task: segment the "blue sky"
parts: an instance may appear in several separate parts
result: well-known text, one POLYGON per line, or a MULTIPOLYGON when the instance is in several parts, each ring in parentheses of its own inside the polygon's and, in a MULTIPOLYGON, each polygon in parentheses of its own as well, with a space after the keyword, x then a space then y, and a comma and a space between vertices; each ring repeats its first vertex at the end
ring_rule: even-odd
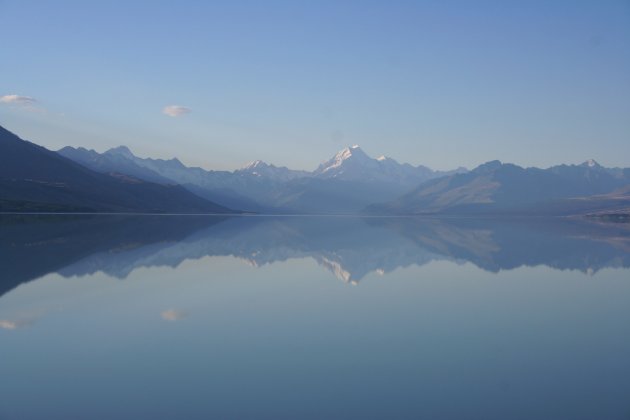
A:
POLYGON ((477 165, 494 158, 531 167, 577 162, 592 158, 610 166, 630 166, 630 1, 335 1, 54 1, 0 0, 0 94, 30 97, 32 101, 7 96, 0 104, 0 124, 26 138, 55 150, 68 144, 104 150, 124 143, 140 156, 178 157, 186 163, 212 169, 233 169, 255 158, 299 169, 311 169, 346 145, 358 143, 372 156, 385 154, 401 161, 443 169, 477 165), (183 106, 190 111, 174 117, 163 114, 165 106, 183 106))

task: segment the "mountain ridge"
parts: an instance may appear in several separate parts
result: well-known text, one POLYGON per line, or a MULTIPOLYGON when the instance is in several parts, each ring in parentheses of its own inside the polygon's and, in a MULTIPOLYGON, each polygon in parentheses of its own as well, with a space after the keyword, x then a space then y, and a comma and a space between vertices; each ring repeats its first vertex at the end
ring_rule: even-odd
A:
POLYGON ((354 214, 361 213, 389 215, 455 214, 558 215, 585 214, 609 211, 617 212, 630 207, 630 193, 611 193, 630 185, 630 168, 606 168, 593 159, 574 165, 557 165, 544 169, 532 167, 527 168, 495 160, 489 161, 471 170, 435 171, 423 165, 402 164, 383 155, 373 159, 358 145, 349 146, 339 151, 312 171, 298 171, 256 160, 234 171, 210 171, 196 167, 187 167, 178 158, 166 159, 139 158, 126 146, 116 147, 101 153, 83 148, 64 147, 56 153, 24 141, 6 130, 3 134, 5 163, 1 173, 3 194, 0 198, 0 208, 40 211, 47 206, 52 210, 83 211, 97 209, 110 211, 141 210, 152 212, 185 211, 207 208, 209 202, 219 212, 229 212, 230 207, 252 212, 279 214, 354 214), (8 146, 11 135, 30 147, 29 152, 46 156, 46 165, 35 164, 37 159, 24 159, 18 155, 11 158, 8 146), (115 189, 125 205, 113 205, 115 189), (42 178, 40 168, 55 167, 59 172, 51 169, 42 178), (68 182, 80 189, 69 195, 68 182), (109 196, 98 201, 95 196, 98 192, 109 196), (62 177, 68 171, 72 171, 73 177, 62 177), (15 164, 26 160, 30 165, 15 164))
MULTIPOLYGON (((425 182, 412 191, 392 201, 366 207, 366 213, 387 214, 532 214, 565 215, 607 207, 612 203, 602 199, 598 202, 591 198, 589 204, 585 204, 589 197, 604 195, 630 184, 630 172, 616 168, 605 168, 591 160, 577 165, 557 165, 546 169, 528 168, 495 160, 487 162, 464 174, 457 174, 425 182), (577 198, 583 201, 578 205, 577 198)), ((615 207, 624 205, 623 200, 616 203, 615 207)))
POLYGON ((229 207, 234 207, 256 212, 277 213, 309 212, 330 213, 348 213, 357 212, 370 203, 391 199, 407 191, 419 183, 432 178, 463 171, 462 167, 450 172, 434 171, 421 165, 400 164, 392 158, 372 159, 358 146, 344 148, 313 171, 295 170, 257 160, 233 171, 215 171, 185 166, 176 158, 168 160, 136 157, 125 145, 101 153, 68 147, 61 149, 59 153, 91 168, 100 171, 118 169, 122 174, 126 171, 137 177, 180 184, 196 194, 229 207))
POLYGON ((43 212, 47 211, 96 212, 192 213, 230 213, 234 211, 204 199, 190 192, 178 185, 163 185, 127 177, 113 177, 90 169, 70 159, 21 138, 0 126, 0 212, 43 212))

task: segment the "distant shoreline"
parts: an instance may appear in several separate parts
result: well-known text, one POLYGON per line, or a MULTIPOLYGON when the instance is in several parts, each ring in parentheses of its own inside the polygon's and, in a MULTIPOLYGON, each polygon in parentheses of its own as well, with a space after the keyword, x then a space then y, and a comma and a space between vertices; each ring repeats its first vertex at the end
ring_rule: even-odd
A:
POLYGON ((617 213, 613 212, 589 214, 569 215, 514 215, 504 214, 500 215, 480 214, 471 215, 441 214, 415 214, 381 215, 359 214, 321 214, 311 213, 307 214, 257 213, 173 213, 103 212, 0 212, 0 216, 137 216, 144 217, 151 216, 174 217, 301 217, 308 218, 315 217, 381 219, 415 218, 420 219, 466 219, 507 221, 526 220, 567 220, 565 219, 600 221, 615 223, 630 223, 630 212, 623 212, 617 213))

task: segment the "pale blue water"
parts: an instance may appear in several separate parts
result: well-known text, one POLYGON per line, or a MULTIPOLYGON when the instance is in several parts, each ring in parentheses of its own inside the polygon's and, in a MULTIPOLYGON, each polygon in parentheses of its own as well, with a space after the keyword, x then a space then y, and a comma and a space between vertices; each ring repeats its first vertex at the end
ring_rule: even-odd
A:
POLYGON ((0 216, 0 419, 630 419, 630 225, 564 220, 484 220, 324 217, 136 217, 0 216))

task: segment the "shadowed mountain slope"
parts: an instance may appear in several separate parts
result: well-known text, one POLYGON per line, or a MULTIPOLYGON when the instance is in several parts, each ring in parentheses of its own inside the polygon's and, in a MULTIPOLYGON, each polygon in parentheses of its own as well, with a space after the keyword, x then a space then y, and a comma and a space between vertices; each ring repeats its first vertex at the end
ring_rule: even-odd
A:
POLYGON ((177 213, 228 213, 232 211, 224 207, 208 201, 177 185, 162 185, 144 181, 124 174, 113 174, 114 176, 98 173, 56 153, 22 139, 0 126, 0 211, 59 211, 177 213))

